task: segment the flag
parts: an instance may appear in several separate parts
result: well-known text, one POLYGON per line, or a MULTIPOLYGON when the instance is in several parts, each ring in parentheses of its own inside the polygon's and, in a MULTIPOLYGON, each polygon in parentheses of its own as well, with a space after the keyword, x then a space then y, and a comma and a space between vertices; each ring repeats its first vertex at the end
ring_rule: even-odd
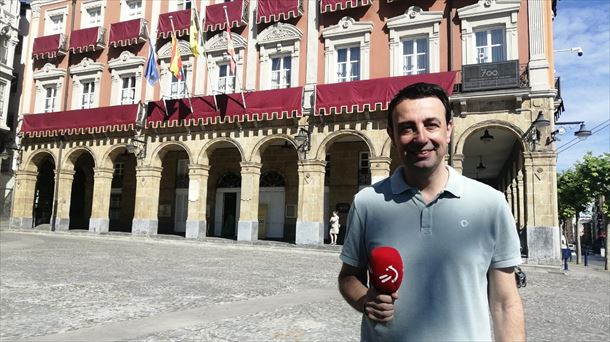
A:
POLYGON ((176 40, 175 36, 172 32, 172 47, 171 54, 170 65, 169 69, 175 76, 178 80, 182 80, 181 72, 182 68, 181 53, 180 55, 179 47, 176 40))
POLYGON ((194 56, 197 57, 200 55, 200 50, 199 41, 198 37, 199 35, 196 23, 198 19, 195 18, 191 19, 191 23, 189 37, 190 48, 194 56))
POLYGON ((232 73, 235 74, 236 64, 236 59, 235 52, 231 36, 230 26, 227 18, 227 25, 226 29, 227 37, 227 47, 228 53, 230 57, 230 68, 232 73))
POLYGON ((144 75, 150 85, 153 86, 157 83, 160 78, 156 59, 155 54, 155 48, 149 36, 148 42, 149 44, 149 52, 148 61, 146 66, 146 70, 144 75))

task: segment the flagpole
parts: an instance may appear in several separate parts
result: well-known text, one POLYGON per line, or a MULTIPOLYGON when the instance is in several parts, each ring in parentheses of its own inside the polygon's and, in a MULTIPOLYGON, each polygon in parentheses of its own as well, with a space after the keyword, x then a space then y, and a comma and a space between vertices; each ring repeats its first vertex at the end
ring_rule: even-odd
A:
MULTIPOLYGON (((192 104, 191 99, 191 95, 183 69, 184 68, 180 68, 180 72, 183 78, 184 78, 184 82, 185 88, 187 92, 187 97, 189 104, 191 112, 192 113, 194 113, 192 104)), ((176 42, 176 48, 179 52, 179 48, 177 40, 175 36, 175 30, 173 22, 173 16, 169 16, 170 23, 172 28, 172 38, 177 41, 176 42)), ((170 62, 171 64, 171 60, 170 58, 170 62)), ((181 54, 180 57, 181 59, 181 54)))
MULTIPOLYGON (((152 42, 149 31, 147 25, 143 25, 145 26, 145 32, 148 39, 148 42, 150 46, 149 48, 154 50, 152 44, 151 44, 152 42)), ((161 97, 162 101, 163 100, 165 115, 166 113, 166 117, 169 117, 169 114, 167 106, 164 98, 162 94, 161 97)), ((154 54, 154 51, 153 52, 154 54)))
MULTIPOLYGON (((246 104, 244 95, 243 90, 241 86, 241 82, 237 68, 237 62, 238 61, 234 60, 235 66, 236 64, 235 72, 236 82, 239 86, 242 99, 242 101, 244 109, 246 108, 246 104)), ((230 24, 229 22, 226 5, 223 5, 223 7, 225 15, 227 27, 227 35, 229 35, 230 35, 230 24)), ((228 39, 232 38, 229 36, 228 39)), ((233 56, 230 57, 233 58, 233 56)))
MULTIPOLYGON (((207 71, 207 76, 210 87, 211 89, 212 87, 212 82, 210 70, 207 61, 208 60, 207 53, 206 49, 204 48, 204 44, 202 44, 202 49, 201 53, 204 57, 207 71)), ((212 91, 214 103, 216 111, 218 111, 218 107, 216 95, 214 91, 212 91)), ((200 20, 198 13, 199 12, 195 10, 196 20, 196 25, 199 26, 200 20)), ((203 33, 201 29, 201 27, 198 27, 198 32, 201 36, 201 41, 203 41, 203 33)))

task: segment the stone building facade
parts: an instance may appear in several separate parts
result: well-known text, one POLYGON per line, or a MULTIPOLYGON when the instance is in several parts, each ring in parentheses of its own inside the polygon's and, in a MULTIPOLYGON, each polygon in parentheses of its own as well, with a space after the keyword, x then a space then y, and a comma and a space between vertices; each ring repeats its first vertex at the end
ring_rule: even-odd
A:
POLYGON ((553 263, 559 260, 554 145, 545 143, 558 116, 557 91, 553 75, 552 26, 555 2, 516 0, 416 1, 384 0, 304 0, 166 1, 127 0, 61 1, 32 1, 32 35, 22 101, 21 152, 12 225, 26 228, 48 223, 55 229, 85 229, 98 233, 121 231, 137 234, 177 234, 194 240, 212 236, 248 241, 263 239, 288 241, 300 244, 321 244, 327 239, 329 212, 337 209, 344 224, 353 195, 360 189, 389 175, 399 164, 386 132, 387 104, 396 91, 419 80, 438 83, 450 93, 455 125, 448 161, 461 173, 489 184, 504 192, 515 216, 519 232, 531 262, 553 263), (176 34, 184 68, 182 81, 169 72, 172 23, 176 34), (149 52, 148 36, 154 43, 161 81, 152 87, 144 78, 149 52), (195 22, 205 55, 197 57, 188 46, 195 22), (235 75, 230 70, 227 31, 238 57, 235 75))

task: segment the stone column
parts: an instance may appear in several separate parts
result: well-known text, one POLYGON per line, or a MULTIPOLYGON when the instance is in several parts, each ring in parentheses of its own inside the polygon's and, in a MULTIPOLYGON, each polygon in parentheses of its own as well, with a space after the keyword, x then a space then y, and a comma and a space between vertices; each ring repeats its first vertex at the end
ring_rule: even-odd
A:
POLYGON ((237 241, 254 241, 258 240, 258 218, 259 196, 259 188, 260 176, 262 164, 253 162, 241 162, 241 180, 242 178, 240 207, 237 237, 237 241))
POLYGON ((32 228, 33 224, 33 210, 35 191, 37 176, 37 172, 24 170, 15 172, 15 190, 11 217, 10 222, 10 226, 16 228, 32 228))
POLYGON ((58 204, 57 208, 56 221, 56 230, 69 230, 71 196, 72 186, 75 170, 61 170, 59 174, 59 183, 57 195, 58 204))
POLYGON ((556 153, 547 151, 525 153, 524 159, 527 212, 527 229, 528 263, 539 264, 559 265, 561 260, 560 249, 560 231, 558 226, 556 184, 556 153))
POLYGON ((110 201, 112 182, 114 170, 110 168, 94 168, 94 179, 93 198, 92 211, 90 220, 89 231, 97 233, 107 233, 109 230, 109 211, 110 201))
POLYGON ((325 161, 317 160, 304 160, 299 162, 298 169, 299 179, 298 202, 296 230, 296 244, 323 244, 324 238, 324 189, 325 161))
POLYGON ((454 154, 452 157, 452 167, 461 174, 463 173, 463 165, 464 155, 462 154, 454 154))
POLYGON ((158 231, 158 215, 159 197, 161 177, 162 168, 151 166, 138 166, 136 169, 136 190, 134 214, 132 229, 132 234, 156 235, 158 231))
POLYGON ((376 158, 371 158, 369 162, 370 163, 371 181, 371 185, 386 178, 390 175, 391 158, 387 157, 378 157, 376 158))
POLYGON ((188 239, 201 239, 206 237, 207 217, 206 207, 207 197, 207 185, 210 166, 206 165, 190 164, 188 168, 189 172, 188 214, 186 225, 186 230, 185 237, 188 239))

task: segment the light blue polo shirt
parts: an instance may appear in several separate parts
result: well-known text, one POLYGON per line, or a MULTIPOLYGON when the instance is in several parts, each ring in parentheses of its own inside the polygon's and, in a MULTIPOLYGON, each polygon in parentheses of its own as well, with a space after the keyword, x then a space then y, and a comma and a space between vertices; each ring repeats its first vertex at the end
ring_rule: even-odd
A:
POLYGON ((376 323, 369 320, 363 315, 361 337, 364 341, 478 341, 491 340, 486 275, 489 268, 501 268, 514 266, 521 263, 519 240, 514 219, 502 193, 480 182, 466 178, 450 167, 448 182, 438 197, 426 205, 419 190, 410 186, 404 181, 401 167, 390 177, 362 190, 355 196, 347 221, 347 235, 341 255, 342 262, 355 267, 367 268, 369 251, 378 246, 392 246, 400 252, 404 266, 403 280, 395 306, 394 320, 389 323, 376 323))

